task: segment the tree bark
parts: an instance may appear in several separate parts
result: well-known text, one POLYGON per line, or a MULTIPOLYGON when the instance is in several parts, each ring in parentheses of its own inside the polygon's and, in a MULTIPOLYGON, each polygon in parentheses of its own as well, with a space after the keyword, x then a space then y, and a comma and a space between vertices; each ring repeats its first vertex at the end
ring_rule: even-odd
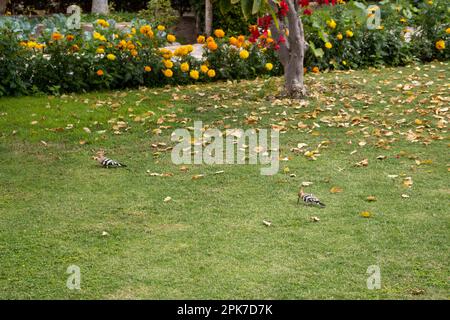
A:
POLYGON ((211 0, 205 0, 205 32, 207 36, 210 36, 212 33, 213 12, 213 9, 211 0))
POLYGON ((108 0, 92 0, 92 7, 91 12, 93 13, 104 14, 108 14, 109 10, 108 4, 108 0))
POLYGON ((9 0, 0 0, 0 14, 3 14, 1 15, 5 14, 8 1, 9 0))
MULTIPOLYGON (((292 98, 303 98, 306 94, 306 88, 304 84, 303 69, 304 55, 306 47, 304 36, 304 30, 301 20, 298 15, 296 3, 292 0, 286 0, 289 7, 287 15, 289 35, 288 35, 285 43, 280 43, 280 47, 278 51, 278 55, 283 66, 285 79, 285 90, 287 95, 292 98)), ((275 40, 279 39, 281 34, 286 38, 283 31, 285 27, 284 22, 279 20, 279 31, 273 23, 271 27, 271 32, 275 40)), ((271 2, 274 6, 276 9, 276 5, 271 2)))

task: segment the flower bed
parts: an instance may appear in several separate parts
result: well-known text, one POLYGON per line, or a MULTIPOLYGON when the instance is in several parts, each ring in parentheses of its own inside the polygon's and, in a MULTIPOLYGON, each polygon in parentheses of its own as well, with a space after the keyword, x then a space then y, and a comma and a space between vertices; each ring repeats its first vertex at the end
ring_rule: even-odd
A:
MULTIPOLYGON (((201 59, 191 56, 192 45, 181 46, 172 50, 165 47, 175 42, 176 38, 163 25, 154 25, 142 20, 133 20, 130 25, 117 29, 114 22, 101 19, 95 21, 92 32, 66 30, 63 23, 47 26, 39 36, 33 35, 34 28, 29 25, 27 31, 11 24, 0 25, 0 96, 41 92, 57 93, 144 86, 159 86, 169 84, 185 84, 212 81, 219 79, 241 79, 267 75, 282 75, 282 69, 277 57, 278 46, 289 34, 288 30, 283 30, 284 34, 276 40, 267 28, 272 16, 258 18, 258 25, 249 27, 250 35, 228 35, 218 28, 211 37, 199 36, 197 40, 203 47, 204 53, 201 59)), ((384 65, 402 65, 415 60, 448 59, 449 55, 446 43, 450 32, 445 0, 423 2, 416 7, 409 4, 402 6, 385 2, 380 6, 382 24, 373 29, 366 28, 367 14, 360 3, 353 3, 312 8, 307 0, 301 0, 300 5, 306 40, 309 45, 305 59, 305 72, 317 73, 327 69, 345 69, 384 65)))

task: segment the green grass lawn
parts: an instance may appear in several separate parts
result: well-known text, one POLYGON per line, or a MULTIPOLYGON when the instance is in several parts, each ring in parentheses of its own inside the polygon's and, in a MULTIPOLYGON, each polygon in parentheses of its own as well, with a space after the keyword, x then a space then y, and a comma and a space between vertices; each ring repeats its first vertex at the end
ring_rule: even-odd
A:
POLYGON ((449 63, 436 63, 400 68, 306 75, 310 96, 306 103, 274 98, 282 79, 214 83, 193 86, 67 95, 0 99, 0 298, 87 299, 126 299, 130 298, 165 299, 254 299, 418 299, 449 298, 449 137, 447 129, 449 96, 449 63), (170 135, 174 129, 192 126, 195 119, 216 128, 268 128, 275 123, 286 128, 280 135, 281 160, 279 174, 262 177, 259 165, 188 165, 186 171, 173 164, 164 143, 171 147, 170 135), (306 189, 327 204, 325 209, 297 205, 297 192, 302 182, 313 182, 306 189), (108 156, 126 163, 129 169, 101 169, 91 158, 98 149, 105 149, 108 156), (68 290, 66 269, 70 264, 81 267, 81 290, 68 290), (381 290, 367 290, 367 267, 378 264, 381 271, 381 290), (319 155, 315 161, 303 154, 315 150, 320 143, 319 155), (300 153, 294 150, 300 142, 308 144, 300 153), (362 159, 368 159, 368 166, 356 166, 362 159), (364 210, 372 213, 368 219, 359 215, 364 210), (272 226, 264 226, 262 220, 271 220, 272 226), (153 176, 149 173, 169 173, 165 176, 153 176), (191 178, 200 174, 205 175, 200 180, 191 178), (319 217, 320 222, 311 222, 313 216, 319 217), (333 186, 343 192, 331 193, 333 186))

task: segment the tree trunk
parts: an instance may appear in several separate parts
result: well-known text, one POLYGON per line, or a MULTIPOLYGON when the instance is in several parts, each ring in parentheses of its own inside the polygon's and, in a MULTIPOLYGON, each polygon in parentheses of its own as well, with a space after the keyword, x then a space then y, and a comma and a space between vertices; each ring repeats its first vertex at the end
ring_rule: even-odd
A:
POLYGON ((212 33, 212 29, 213 13, 213 9, 211 0, 205 0, 205 32, 207 36, 210 36, 212 33))
POLYGON ((0 0, 0 14, 3 14, 1 15, 5 14, 6 10, 6 5, 7 7, 8 0, 0 0))
MULTIPOLYGON (((297 4, 292 0, 286 0, 289 7, 287 15, 289 34, 285 43, 280 43, 280 48, 278 52, 279 57, 284 69, 285 83, 285 90, 287 95, 292 98, 303 98, 306 94, 306 88, 303 79, 303 69, 304 55, 306 47, 304 36, 304 31, 302 23, 297 12, 297 4)), ((280 37, 280 35, 286 36, 280 32, 284 31, 284 23, 280 19, 279 23, 280 29, 278 30, 272 23, 271 30, 272 34, 277 41, 280 37)))
POLYGON ((92 0, 92 7, 91 12, 93 13, 104 14, 108 14, 109 10, 108 4, 108 0, 92 0))

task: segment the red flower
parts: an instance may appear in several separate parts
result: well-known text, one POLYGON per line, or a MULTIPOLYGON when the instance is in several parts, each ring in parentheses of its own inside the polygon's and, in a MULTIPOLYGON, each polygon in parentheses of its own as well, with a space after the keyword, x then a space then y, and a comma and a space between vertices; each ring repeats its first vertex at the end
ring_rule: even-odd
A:
POLYGON ((272 17, 270 15, 266 15, 266 16, 259 18, 258 18, 257 22, 258 26, 260 26, 263 30, 267 30, 269 28, 272 21, 272 17))
POLYGON ((281 47, 277 44, 274 45, 274 50, 279 50, 280 48, 281 47))
POLYGON ((278 43, 285 43, 286 41, 286 40, 283 35, 280 35, 279 40, 278 38, 278 43))
POLYGON ((309 0, 299 0, 298 3, 300 5, 302 6, 300 7, 305 7, 309 5, 309 0))
POLYGON ((312 14, 312 10, 308 9, 305 9, 303 12, 304 15, 311 15, 312 14))
POLYGON ((288 4, 287 4, 285 0, 282 0, 279 4, 279 11, 278 11, 280 16, 286 16, 289 10, 288 4))

